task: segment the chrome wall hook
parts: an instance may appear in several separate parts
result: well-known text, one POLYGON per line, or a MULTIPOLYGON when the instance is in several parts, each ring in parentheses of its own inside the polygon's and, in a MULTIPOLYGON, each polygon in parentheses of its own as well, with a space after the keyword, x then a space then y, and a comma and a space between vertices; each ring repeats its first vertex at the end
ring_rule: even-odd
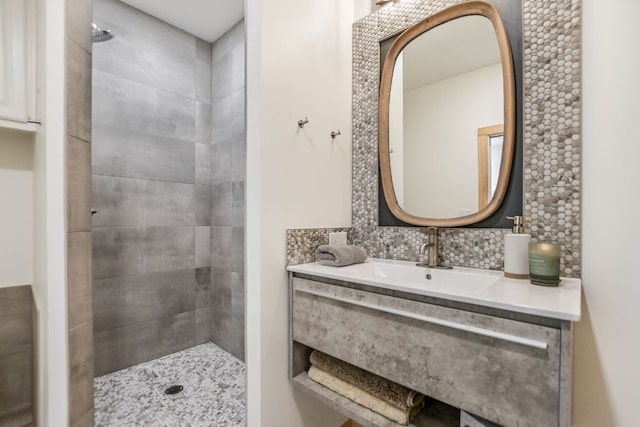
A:
POLYGON ((307 117, 305 115, 305 119, 303 121, 302 119, 297 121, 299 128, 303 128, 305 125, 309 123, 309 121, 307 117))
POLYGON ((339 129, 336 131, 332 131, 331 134, 330 133, 332 139, 336 139, 334 138, 342 133, 340 131, 339 129))

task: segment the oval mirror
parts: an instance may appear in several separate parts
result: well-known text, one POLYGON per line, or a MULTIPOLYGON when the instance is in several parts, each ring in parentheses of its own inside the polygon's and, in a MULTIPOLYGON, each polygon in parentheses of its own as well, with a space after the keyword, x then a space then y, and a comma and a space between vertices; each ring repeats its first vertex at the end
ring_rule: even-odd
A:
POLYGON ((499 13, 491 4, 483 1, 470 1, 449 8, 410 27, 393 42, 383 64, 379 100, 379 153, 381 178, 384 195, 390 210, 399 219, 410 224, 425 226, 457 226, 473 224, 489 217, 498 209, 505 196, 512 164, 515 135, 515 89, 513 63, 507 35, 499 13))

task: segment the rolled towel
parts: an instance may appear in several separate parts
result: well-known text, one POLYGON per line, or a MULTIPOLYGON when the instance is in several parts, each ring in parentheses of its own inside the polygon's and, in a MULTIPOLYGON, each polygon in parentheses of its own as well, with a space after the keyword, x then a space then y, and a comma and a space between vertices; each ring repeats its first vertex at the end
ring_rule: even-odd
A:
POLYGON ((424 395, 387 379, 379 376, 321 352, 315 350, 311 353, 310 360, 311 363, 326 372, 361 389, 370 394, 398 408, 405 410, 419 405, 424 399, 424 395))
POLYGON ((371 394, 315 366, 311 366, 308 372, 308 377, 312 380, 357 403, 391 420, 403 425, 407 425, 410 421, 421 410, 421 405, 403 409, 398 408, 371 394))
POLYGON ((334 266, 345 266, 353 264, 362 263, 366 261, 367 257, 366 251, 360 247, 352 245, 320 245, 316 250, 316 261, 323 265, 334 266))

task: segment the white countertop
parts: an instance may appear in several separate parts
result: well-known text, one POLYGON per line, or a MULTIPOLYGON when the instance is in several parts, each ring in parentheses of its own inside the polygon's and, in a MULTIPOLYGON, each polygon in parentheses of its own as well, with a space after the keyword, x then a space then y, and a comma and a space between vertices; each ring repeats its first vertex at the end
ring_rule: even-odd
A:
POLYGON ((559 287, 547 287, 530 284, 529 280, 522 280, 505 278, 502 271, 485 270, 455 267, 451 270, 432 269, 423 267, 417 267, 414 262, 398 261, 370 258, 364 263, 341 267, 324 266, 315 262, 288 266, 287 271, 346 281, 388 289, 484 306, 569 321, 579 321, 581 316, 581 279, 563 278, 559 287), (431 275, 430 281, 426 277, 427 273, 431 275))

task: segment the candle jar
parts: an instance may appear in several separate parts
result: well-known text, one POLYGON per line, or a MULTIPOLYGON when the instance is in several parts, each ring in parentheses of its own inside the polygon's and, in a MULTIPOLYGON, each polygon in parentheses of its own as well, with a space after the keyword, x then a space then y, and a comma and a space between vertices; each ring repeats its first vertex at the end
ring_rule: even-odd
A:
POLYGON ((533 242, 529 244, 529 277, 532 284, 547 286, 557 286, 560 282, 559 273, 560 275, 560 245, 551 243, 541 243, 533 242))

